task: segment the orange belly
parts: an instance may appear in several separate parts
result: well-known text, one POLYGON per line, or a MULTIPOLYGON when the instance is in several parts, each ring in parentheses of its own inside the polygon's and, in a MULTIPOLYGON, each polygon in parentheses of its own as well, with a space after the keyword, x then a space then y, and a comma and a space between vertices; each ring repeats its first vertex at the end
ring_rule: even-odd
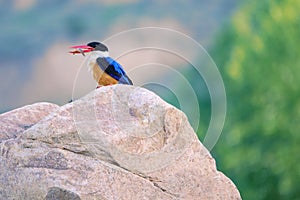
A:
POLYGON ((93 77, 97 82, 99 85, 104 86, 116 84, 118 84, 118 81, 100 69, 100 68, 96 63, 93 67, 92 71, 93 75, 93 77))

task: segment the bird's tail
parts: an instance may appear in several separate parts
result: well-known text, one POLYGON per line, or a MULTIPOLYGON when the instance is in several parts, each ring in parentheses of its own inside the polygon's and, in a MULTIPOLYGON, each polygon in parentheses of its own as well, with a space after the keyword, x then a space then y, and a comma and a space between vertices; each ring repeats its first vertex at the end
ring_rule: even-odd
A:
POLYGON ((133 83, 130 79, 125 73, 119 80, 118 83, 120 84, 124 84, 133 85, 133 83))

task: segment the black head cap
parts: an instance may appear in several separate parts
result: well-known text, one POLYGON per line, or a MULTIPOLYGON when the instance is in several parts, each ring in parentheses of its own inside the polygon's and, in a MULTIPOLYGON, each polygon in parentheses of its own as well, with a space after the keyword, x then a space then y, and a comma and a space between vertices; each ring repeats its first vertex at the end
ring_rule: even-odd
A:
POLYGON ((108 51, 108 48, 103 44, 99 42, 91 42, 86 45, 89 46, 93 48, 95 49, 93 50, 104 51, 102 52, 107 51, 108 51))

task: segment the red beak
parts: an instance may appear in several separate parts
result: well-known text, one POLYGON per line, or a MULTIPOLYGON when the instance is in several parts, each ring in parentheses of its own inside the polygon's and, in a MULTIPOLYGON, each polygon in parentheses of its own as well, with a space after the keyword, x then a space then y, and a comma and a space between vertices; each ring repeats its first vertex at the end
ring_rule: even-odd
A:
POLYGON ((80 54, 80 53, 84 55, 84 53, 90 52, 94 50, 94 48, 86 45, 81 45, 77 46, 71 46, 70 48, 74 49, 68 52, 72 54, 74 55, 75 54, 80 54))

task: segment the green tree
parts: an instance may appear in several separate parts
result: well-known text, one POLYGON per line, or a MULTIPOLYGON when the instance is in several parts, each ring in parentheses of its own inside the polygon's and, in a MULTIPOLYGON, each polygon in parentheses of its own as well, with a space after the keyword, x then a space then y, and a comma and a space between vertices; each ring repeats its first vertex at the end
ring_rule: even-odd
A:
POLYGON ((299 164, 300 158, 300 0, 260 0, 252 1, 248 0, 233 16, 231 22, 218 38, 212 51, 212 56, 221 70, 226 86, 228 105, 227 119, 223 133, 213 152, 217 160, 218 167, 233 180, 239 189, 244 199, 300 199, 300 168, 299 164))

